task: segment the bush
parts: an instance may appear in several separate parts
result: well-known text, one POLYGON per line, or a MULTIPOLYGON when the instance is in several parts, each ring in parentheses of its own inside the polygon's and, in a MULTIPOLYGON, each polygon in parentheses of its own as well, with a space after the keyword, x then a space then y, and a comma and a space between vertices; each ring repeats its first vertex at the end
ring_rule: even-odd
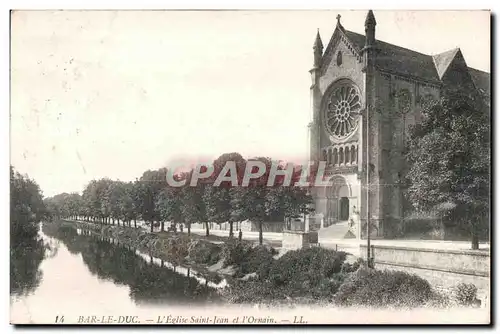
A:
POLYGON ((222 247, 221 258, 224 258, 224 267, 234 265, 237 267, 236 277, 240 277, 250 273, 257 273, 259 277, 267 276, 268 267, 273 263, 273 256, 278 252, 273 248, 262 245, 254 246, 249 243, 244 243, 237 241, 227 241, 222 247))
POLYGON ((262 289, 254 292, 255 298, 261 298, 270 300, 271 298, 283 300, 294 297, 302 297, 317 300, 330 301, 342 283, 346 275, 341 272, 346 257, 346 253, 314 247, 313 248, 290 251, 277 260, 271 260, 268 266, 260 266, 259 279, 262 289))
POLYGON ((240 242, 236 240, 230 240, 222 244, 221 257, 224 261, 224 266, 239 265, 244 259, 249 250, 252 246, 248 243, 240 242))
POLYGON ((275 250, 262 246, 247 248, 243 260, 240 264, 242 272, 257 272, 259 276, 243 281, 236 281, 223 291, 222 295, 228 302, 237 303, 264 303, 269 304, 300 301, 304 303, 330 302, 347 275, 341 271, 346 257, 346 253, 319 248, 313 248, 289 251, 277 260, 273 259, 275 250))
POLYGON ((357 258, 357 260, 353 263, 348 263, 346 262, 342 264, 341 271, 343 273, 349 273, 357 271, 359 268, 365 266, 365 261, 361 258, 357 258))
POLYGON ((474 284, 460 283, 455 287, 454 292, 457 302, 462 305, 467 306, 471 305, 475 303, 477 299, 477 288, 474 284))
POLYGON ((188 247, 188 253, 189 259, 199 264, 205 264, 212 265, 216 263, 220 260, 220 256, 221 248, 220 246, 212 243, 200 240, 195 240, 190 243, 188 247))
POLYGON ((316 247, 312 248, 289 251, 276 261, 272 265, 269 269, 268 276, 275 286, 285 285, 294 282, 303 283, 312 282, 324 278, 332 278, 334 273, 340 273, 344 262, 346 258, 346 253, 316 247))
POLYGON ((425 280, 417 276, 400 271, 396 271, 367 269, 362 267, 348 277, 340 287, 335 297, 335 301, 338 305, 345 306, 352 306, 389 307, 415 307, 420 306, 427 302, 432 296, 432 290, 430 284, 425 280))

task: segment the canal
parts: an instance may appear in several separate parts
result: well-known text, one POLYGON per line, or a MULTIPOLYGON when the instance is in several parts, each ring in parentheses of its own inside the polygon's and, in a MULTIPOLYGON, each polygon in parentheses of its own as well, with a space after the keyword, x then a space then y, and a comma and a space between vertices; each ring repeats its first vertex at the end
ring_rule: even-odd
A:
MULTIPOLYGON (((217 289, 224 287, 227 283, 223 278, 211 281, 192 269, 174 265, 125 246, 112 239, 104 239, 89 234, 88 232, 66 227, 48 230, 41 228, 39 232, 45 248, 44 257, 39 266, 35 276, 32 269, 26 269, 26 265, 21 272, 35 277, 29 279, 18 275, 23 282, 22 291, 11 294, 11 323, 47 323, 56 315, 76 318, 83 316, 120 315, 144 313, 152 309, 155 314, 163 314, 169 310, 188 309, 192 307, 208 309, 222 303, 218 297, 217 289)), ((33 261, 26 255, 21 261, 29 266, 33 261)))

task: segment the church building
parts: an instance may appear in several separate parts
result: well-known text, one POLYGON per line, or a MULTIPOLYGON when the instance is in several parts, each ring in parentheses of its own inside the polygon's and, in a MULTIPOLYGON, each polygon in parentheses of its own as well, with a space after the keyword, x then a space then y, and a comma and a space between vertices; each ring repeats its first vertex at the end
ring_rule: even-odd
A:
POLYGON ((372 237, 390 237, 404 217, 402 183, 404 175, 405 161, 403 153, 409 126, 421 120, 421 111, 427 104, 437 100, 446 85, 463 85, 479 91, 486 96, 490 96, 490 74, 468 67, 459 48, 434 55, 427 55, 381 41, 376 38, 376 18, 370 9, 364 22, 365 35, 346 30, 342 25, 338 16, 335 30, 325 50, 318 30, 313 48, 314 56, 314 67, 310 70, 312 81, 310 92, 311 96, 312 120, 309 125, 310 161, 324 161, 326 165, 325 174, 331 181, 331 186, 314 188, 313 193, 316 215, 316 227, 327 228, 334 224, 347 224, 353 216, 359 217, 357 226, 353 233, 359 238, 365 235, 368 211, 372 237))

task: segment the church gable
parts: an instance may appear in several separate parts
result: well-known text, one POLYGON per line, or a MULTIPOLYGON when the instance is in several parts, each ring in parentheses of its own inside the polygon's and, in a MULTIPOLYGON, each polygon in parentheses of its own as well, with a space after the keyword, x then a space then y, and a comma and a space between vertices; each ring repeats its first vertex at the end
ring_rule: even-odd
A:
POLYGON ((330 67, 337 65, 337 66, 342 65, 338 63, 339 57, 339 50, 341 53, 340 57, 343 63, 343 58, 348 57, 354 58, 357 62, 362 63, 362 57, 360 51, 356 45, 348 37, 344 28, 338 23, 337 26, 323 55, 322 60, 321 71, 321 75, 324 75, 330 67))
POLYGON ((357 48, 347 36, 342 26, 338 24, 336 29, 332 37, 322 58, 320 70, 320 76, 319 85, 321 93, 324 94, 330 85, 335 81, 342 78, 350 79, 362 92, 363 88, 363 72, 362 74, 363 59, 360 52, 357 48))

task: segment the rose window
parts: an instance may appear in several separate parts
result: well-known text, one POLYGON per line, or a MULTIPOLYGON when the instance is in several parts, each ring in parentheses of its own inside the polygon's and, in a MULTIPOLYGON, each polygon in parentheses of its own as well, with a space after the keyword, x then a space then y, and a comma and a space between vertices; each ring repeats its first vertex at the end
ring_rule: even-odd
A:
POLYGON ((359 91, 353 85, 344 85, 335 89, 328 98, 325 113, 325 123, 327 131, 336 138, 344 138, 352 134, 356 130, 358 122, 358 116, 361 109, 361 101, 359 91))

